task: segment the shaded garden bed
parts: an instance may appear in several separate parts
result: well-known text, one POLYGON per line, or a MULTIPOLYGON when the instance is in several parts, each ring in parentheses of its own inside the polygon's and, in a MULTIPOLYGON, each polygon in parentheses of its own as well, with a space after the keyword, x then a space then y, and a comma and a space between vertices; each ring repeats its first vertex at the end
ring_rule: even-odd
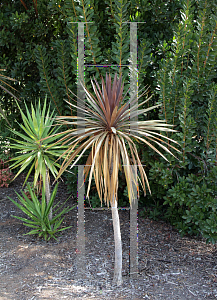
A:
MULTIPOLYGON (((46 242, 33 236, 22 236, 30 230, 10 215, 24 216, 6 196, 16 199, 14 190, 19 191, 25 178, 21 175, 9 187, 0 189, 0 299, 4 300, 15 299, 127 299, 187 299, 217 299, 217 252, 216 245, 206 245, 205 241, 187 237, 183 238, 168 224, 138 217, 138 248, 139 274, 137 280, 131 280, 129 276, 129 211, 119 211, 121 225, 123 248, 123 287, 113 287, 112 283, 114 260, 114 245, 111 212, 107 211, 85 211, 86 274, 82 280, 77 279, 75 271, 76 247, 77 213, 76 209, 69 212, 65 219, 65 226, 72 226, 69 230, 63 231, 59 240, 46 242)), ((65 183, 60 183, 55 201, 64 201, 67 197, 65 183)), ((70 197, 68 204, 76 204, 76 198, 70 197)))

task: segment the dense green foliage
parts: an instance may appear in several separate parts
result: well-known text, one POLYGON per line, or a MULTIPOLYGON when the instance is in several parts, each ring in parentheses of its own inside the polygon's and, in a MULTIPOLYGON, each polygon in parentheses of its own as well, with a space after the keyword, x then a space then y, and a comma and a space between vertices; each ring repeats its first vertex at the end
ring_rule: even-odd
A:
POLYGON ((170 220, 179 230, 179 231, 183 236, 185 233, 198 235, 201 234, 206 237, 208 242, 215 242, 217 238, 217 229, 216 225, 217 221, 217 200, 216 195, 217 191, 216 186, 217 167, 215 165, 209 172, 206 177, 190 174, 186 177, 180 177, 178 183, 170 189, 168 190, 167 194, 164 198, 165 200, 164 205, 169 205, 166 210, 165 214, 165 218, 170 220))
POLYGON ((178 228, 182 234, 202 233, 208 240, 213 242, 217 237, 213 224, 217 222, 216 209, 216 199, 217 195, 215 187, 216 173, 217 143, 217 120, 216 116, 217 100, 216 69, 217 41, 216 37, 217 21, 215 14, 216 5, 215 1, 198 1, 195 6, 192 1, 186 1, 179 24, 174 29, 173 43, 169 45, 166 41, 162 46, 162 50, 165 54, 165 58, 161 60, 160 66, 157 77, 157 88, 159 96, 159 103, 164 104, 159 114, 160 118, 165 119, 169 124, 173 124, 179 133, 169 136, 176 139, 182 147, 182 154, 178 161, 168 156, 170 163, 166 164, 159 157, 151 165, 149 175, 152 180, 153 197, 161 204, 166 205, 164 216, 178 228), (166 199, 165 203, 161 199, 166 199))
MULTIPOLYGON (((32 2, 23 5, 20 0, 1 4, 0 19, 0 46, 1 50, 0 69, 7 69, 6 75, 20 81, 14 83, 14 87, 19 90, 20 105, 22 109, 25 100, 28 106, 46 94, 57 114, 71 115, 76 112, 69 108, 63 99, 69 99, 67 95, 70 88, 76 95, 77 89, 77 24, 71 22, 93 22, 85 24, 85 65, 100 64, 129 64, 130 41, 129 36, 129 24, 123 22, 145 22, 138 24, 138 81, 141 86, 148 84, 153 95, 150 106, 157 103, 163 104, 160 109, 148 114, 140 119, 165 119, 167 123, 174 124, 178 133, 168 136, 181 144, 182 154, 176 159, 168 156, 169 164, 147 147, 142 147, 138 144, 139 153, 148 175, 152 192, 152 196, 141 197, 140 204, 145 215, 155 218, 163 216, 180 230, 181 234, 201 234, 213 243, 217 237, 212 224, 216 224, 216 199, 217 195, 215 187, 217 152, 217 121, 216 117, 217 101, 216 97, 217 87, 216 69, 217 43, 217 22, 216 13, 217 5, 215 0, 162 0, 130 0, 101 1, 85 0, 79 1, 59 0, 37 1, 37 6, 32 2)), ((109 71, 112 75, 119 68, 119 72, 127 82, 129 78, 129 68, 125 66, 120 67, 115 66, 103 67, 90 66, 85 68, 85 82, 91 90, 90 79, 93 75, 97 78, 109 71)), ((0 90, 1 105, 12 127, 18 130, 15 120, 21 120, 14 98, 0 90)), ((77 175, 74 170, 68 177, 68 187, 76 191, 77 175)), ((9 136, 5 121, 0 119, 1 136, 9 136)), ((120 197, 124 200, 125 183, 120 174, 120 197)), ((80 165, 86 160, 85 156, 80 165)), ((94 205, 98 200, 94 198, 94 205)))

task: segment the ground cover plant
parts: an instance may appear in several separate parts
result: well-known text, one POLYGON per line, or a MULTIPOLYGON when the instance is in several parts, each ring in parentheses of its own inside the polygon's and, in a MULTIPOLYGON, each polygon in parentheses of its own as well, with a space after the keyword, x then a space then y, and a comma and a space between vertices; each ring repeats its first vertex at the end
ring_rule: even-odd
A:
POLYGON ((8 187, 10 183, 13 179, 13 175, 9 168, 4 168, 0 169, 0 187, 8 187))

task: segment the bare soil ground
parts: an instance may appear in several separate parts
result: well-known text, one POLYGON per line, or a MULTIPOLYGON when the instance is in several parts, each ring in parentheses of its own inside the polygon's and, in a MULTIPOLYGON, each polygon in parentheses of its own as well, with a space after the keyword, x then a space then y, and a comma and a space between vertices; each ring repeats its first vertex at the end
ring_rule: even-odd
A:
MULTIPOLYGON (((167 300, 217 299, 217 250, 216 245, 206 245, 204 240, 187 237, 183 238, 168 224, 161 222, 156 222, 148 219, 138 218, 138 250, 139 272, 137 279, 129 279, 129 211, 119 211, 121 225, 123 249, 123 286, 117 287, 112 285, 114 258, 114 245, 111 212, 107 211, 86 211, 85 220, 86 266, 86 275, 81 279, 77 278, 74 265, 76 258, 76 245, 77 213, 76 208, 67 214, 64 225, 73 226, 68 230, 64 231, 57 241, 46 242, 33 236, 22 236, 30 230, 10 215, 24 216, 6 196, 16 199, 14 190, 19 192, 25 177, 21 176, 7 188, 0 188, 0 296, 1 300, 62 299, 145 299, 167 300)), ((67 199, 66 186, 61 182, 56 199, 63 201, 67 199)), ((76 200, 71 198, 69 204, 76 204, 76 200)))

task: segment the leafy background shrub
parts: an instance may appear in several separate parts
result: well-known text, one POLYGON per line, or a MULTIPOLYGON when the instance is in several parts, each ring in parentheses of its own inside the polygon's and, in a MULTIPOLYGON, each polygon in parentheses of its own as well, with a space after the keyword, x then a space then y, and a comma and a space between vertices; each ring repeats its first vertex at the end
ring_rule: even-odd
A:
POLYGON ((0 145, 0 187, 8 187, 11 182, 13 178, 13 174, 10 170, 9 167, 10 153, 7 148, 7 144, 3 142, 1 142, 0 145))
MULTIPOLYGON (((0 158, 0 169, 4 169, 9 167, 9 162, 4 159, 6 158, 1 159, 3 158, 0 158)), ((9 156, 8 159, 10 159, 9 156)))
POLYGON ((9 167, 9 161, 11 158, 11 153, 9 148, 9 144, 8 141, 3 141, 5 140, 0 139, 0 169, 9 167))
POLYGON ((167 206, 165 217, 167 219, 177 228, 182 235, 186 234, 202 235, 207 238, 207 242, 215 242, 217 238, 217 229, 216 225, 217 221, 217 194, 216 183, 217 167, 214 167, 207 176, 190 174, 186 177, 180 177, 178 183, 170 189, 168 190, 167 194, 164 198, 165 200, 163 204, 167 206))

